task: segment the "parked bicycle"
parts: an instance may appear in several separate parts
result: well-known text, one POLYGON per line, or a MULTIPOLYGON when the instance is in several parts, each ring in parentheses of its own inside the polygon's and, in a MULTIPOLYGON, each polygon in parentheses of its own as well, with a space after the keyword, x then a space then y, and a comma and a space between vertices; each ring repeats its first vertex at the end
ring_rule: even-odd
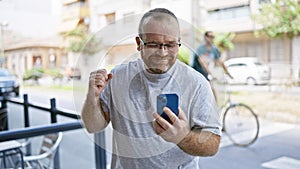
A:
MULTIPOLYGON (((259 133, 260 126, 259 125, 259 120, 257 114, 253 111, 251 107, 243 103, 237 102, 232 102, 231 97, 231 91, 227 89, 224 91, 227 97, 224 104, 221 108, 223 121, 223 131, 235 145, 244 147, 248 146, 252 144, 257 140, 259 133)), ((228 88, 228 84, 226 80, 223 84, 227 88, 228 88)))

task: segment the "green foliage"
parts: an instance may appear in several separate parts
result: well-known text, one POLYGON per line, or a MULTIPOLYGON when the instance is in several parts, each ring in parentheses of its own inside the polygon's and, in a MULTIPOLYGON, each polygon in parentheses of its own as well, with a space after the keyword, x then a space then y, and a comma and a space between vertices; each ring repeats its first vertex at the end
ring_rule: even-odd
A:
POLYGON ((276 2, 274 3, 262 3, 261 5, 260 14, 254 15, 253 17, 255 21, 263 26, 263 30, 256 32, 256 34, 264 34, 272 38, 275 37, 287 37, 292 38, 295 36, 300 35, 300 1, 298 0, 276 0, 276 2))
POLYGON ((98 52, 102 49, 101 42, 101 40, 96 38, 95 37, 90 35, 87 39, 88 39, 86 44, 85 45, 85 46, 82 51, 82 52, 87 54, 92 55, 98 52))
POLYGON ((44 72, 43 68, 32 68, 32 69, 25 71, 25 73, 23 75, 23 80, 25 81, 29 80, 33 80, 38 81, 38 79, 39 79, 43 76, 44 72))
POLYGON ((79 26, 74 29, 75 30, 70 31, 65 34, 65 37, 68 43, 68 45, 67 50, 73 52, 77 53, 80 52, 87 54, 92 55, 96 53, 100 50, 101 50, 101 40, 98 39, 91 35, 88 31, 86 27, 82 26, 79 26))
POLYGON ((54 79, 62 79, 63 77, 64 76, 58 68, 54 68, 56 69, 52 69, 46 70, 46 74, 50 76, 54 79))
POLYGON ((179 60, 184 63, 188 65, 189 65, 189 52, 185 49, 187 48, 180 47, 182 48, 179 48, 178 56, 178 60, 179 60))
MULTIPOLYGON (((234 49, 234 43, 232 42, 235 36, 235 34, 233 33, 219 33, 215 32, 215 38, 214 43, 218 48, 221 51, 219 52, 223 52, 227 50, 231 50, 234 49)), ((207 30, 201 29, 196 29, 195 32, 196 32, 195 41, 198 43, 202 42, 201 41, 201 35, 203 38, 206 31, 207 30)))
POLYGON ((232 41, 234 39, 235 35, 234 33, 217 33, 214 41, 215 45, 217 46, 221 53, 222 52, 228 50, 232 50, 234 47, 234 45, 232 41))
POLYGON ((84 40, 79 40, 81 41, 73 40, 75 41, 71 41, 67 49, 68 51, 75 52, 80 52, 84 45, 84 40))

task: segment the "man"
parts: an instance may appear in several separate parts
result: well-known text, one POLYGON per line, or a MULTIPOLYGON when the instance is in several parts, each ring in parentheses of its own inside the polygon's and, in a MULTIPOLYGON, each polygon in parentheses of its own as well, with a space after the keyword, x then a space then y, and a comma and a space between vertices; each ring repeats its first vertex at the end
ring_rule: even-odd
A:
POLYGON ((137 49, 140 53, 141 58, 118 66, 113 69, 111 73, 107 73, 105 69, 96 70, 90 74, 88 91, 87 96, 82 112, 82 118, 87 130, 92 133, 102 131, 111 121, 113 129, 113 137, 112 168, 126 168, 135 169, 142 168, 171 169, 176 168, 193 169, 198 168, 198 156, 210 156, 215 154, 218 150, 221 132, 221 125, 219 116, 214 98, 208 82, 199 74, 188 66, 176 60, 180 43, 180 32, 178 20, 174 14, 168 10, 163 8, 156 8, 144 14, 139 25, 139 36, 135 38, 137 46, 137 49), (176 93, 179 97, 179 101, 178 116, 174 115, 170 109, 165 106, 164 111, 168 116, 171 122, 169 122, 156 113, 156 97, 161 93, 176 93))
POLYGON ((216 46, 213 43, 215 37, 212 31, 206 31, 204 35, 205 44, 201 45, 198 47, 196 52, 194 55, 193 65, 192 67, 199 72, 209 81, 212 79, 212 75, 210 69, 211 69, 215 66, 221 66, 226 74, 230 77, 232 78, 223 62, 220 59, 220 53, 216 46))
MULTIPOLYGON (((194 55, 193 65, 192 67, 199 72, 210 82, 213 78, 213 74, 212 76, 211 70, 215 68, 215 66, 221 66, 226 74, 231 78, 233 78, 229 73, 226 67, 222 61, 220 59, 220 53, 216 46, 213 44, 214 38, 215 37, 212 31, 206 31, 204 35, 205 44, 201 45, 198 47, 196 52, 194 55)), ((212 88, 213 92, 216 99, 217 100, 216 92, 215 91, 213 87, 212 88)))

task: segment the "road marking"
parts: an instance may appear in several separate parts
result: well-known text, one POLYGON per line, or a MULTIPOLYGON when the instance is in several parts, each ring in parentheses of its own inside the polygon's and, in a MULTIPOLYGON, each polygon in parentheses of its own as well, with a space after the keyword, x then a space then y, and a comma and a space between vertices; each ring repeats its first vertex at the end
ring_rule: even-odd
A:
MULTIPOLYGON (((276 122, 267 122, 263 120, 260 120, 260 124, 261 124, 259 133, 258 140, 263 137, 266 136, 272 135, 278 133, 289 130, 295 127, 295 124, 280 123, 276 122), (266 125, 261 125, 264 124, 266 125)), ((224 147, 229 146, 233 144, 230 139, 226 136, 226 133, 223 133, 222 140, 220 146, 220 147, 224 147)), ((245 136, 245 132, 241 133, 236 134, 241 136, 241 139, 244 134, 245 136)))
POLYGON ((291 157, 282 156, 282 157, 275 159, 271 161, 266 162, 262 164, 262 167, 265 167, 271 169, 299 169, 300 167, 300 159, 290 158, 291 157))

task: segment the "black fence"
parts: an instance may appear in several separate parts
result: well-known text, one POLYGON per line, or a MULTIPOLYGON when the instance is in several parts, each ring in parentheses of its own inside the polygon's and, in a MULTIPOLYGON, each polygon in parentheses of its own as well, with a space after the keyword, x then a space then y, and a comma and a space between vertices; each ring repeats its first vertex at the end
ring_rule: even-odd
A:
MULTIPOLYGON (((50 99, 50 109, 42 106, 31 104, 28 100, 28 94, 23 94, 23 100, 16 98, 12 98, 5 95, 0 98, 1 102, 0 113, 0 142, 18 139, 24 139, 32 137, 39 136, 47 134, 60 132, 73 130, 80 129, 83 127, 81 123, 80 116, 73 113, 68 112, 59 110, 56 107, 56 99, 54 98, 50 99), (7 107, 7 102, 23 106, 24 120, 24 128, 18 129, 9 130, 8 126, 7 107), (51 119, 51 124, 47 124, 39 126, 30 126, 29 116, 29 108, 34 108, 45 112, 50 113, 51 119), (57 123, 57 117, 58 115, 74 119, 74 121, 66 123, 57 123)), ((106 169, 106 152, 103 148, 97 145, 105 145, 105 134, 106 133, 102 132, 95 135, 95 155, 96 169, 106 169)), ((54 159, 54 169, 60 169, 60 161, 59 148, 54 159)), ((26 154, 31 154, 31 145, 29 144, 26 148, 26 154)))

